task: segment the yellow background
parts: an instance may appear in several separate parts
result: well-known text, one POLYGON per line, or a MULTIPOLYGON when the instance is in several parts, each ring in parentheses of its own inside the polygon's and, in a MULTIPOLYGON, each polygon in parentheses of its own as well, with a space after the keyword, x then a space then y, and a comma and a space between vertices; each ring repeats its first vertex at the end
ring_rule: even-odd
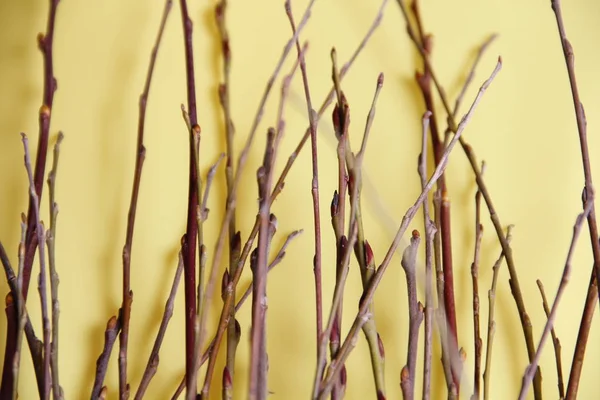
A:
MULTIPOLYGON (((61 311, 60 369, 67 398, 89 397, 106 321, 120 307, 121 257, 133 170, 138 100, 164 1, 62 1, 57 12, 54 59, 57 86, 51 130, 53 144, 58 129, 65 132, 57 186, 60 209, 57 242, 61 311)), ((487 165, 486 179, 503 224, 514 224, 514 255, 537 343, 545 321, 535 280, 541 278, 551 299, 558 285, 576 215, 580 212, 583 178, 575 120, 562 53, 550 1, 423 0, 422 10, 427 30, 435 34, 434 65, 451 98, 456 96, 479 44, 493 31, 500 34, 481 64, 463 110, 492 69, 497 55, 502 55, 505 66, 483 100, 464 135, 487 165)), ((142 180, 132 260, 134 301, 131 321, 129 375, 133 390, 137 387, 159 323, 175 266, 179 240, 184 230, 187 196, 187 138, 179 107, 186 100, 182 32, 179 6, 175 3, 160 52, 149 101, 146 136, 147 157, 142 180)), ((352 110, 351 134, 357 147, 379 71, 386 77, 366 157, 366 172, 380 195, 367 195, 366 233, 380 263, 402 215, 420 191, 415 165, 420 146, 419 123, 424 108, 412 76, 420 62, 404 30, 404 24, 395 1, 389 1, 383 23, 343 84, 352 110)), ((269 276, 268 346, 270 361, 269 387, 280 400, 308 398, 315 364, 312 210, 310 192, 310 156, 305 149, 288 178, 286 187, 273 209, 279 218, 278 243, 293 229, 304 228, 306 232, 291 245, 283 264, 269 276)), ((1 1, 0 7, 0 236, 15 265, 20 213, 27 210, 27 190, 19 132, 26 132, 37 143, 37 112, 41 102, 42 58, 36 47, 36 33, 45 30, 47 1, 1 1)), ((291 32, 280 0, 232 1, 228 18, 233 55, 232 106, 238 151, 249 131, 262 90, 291 32)), ((336 46, 341 61, 347 59, 373 20, 380 1, 350 0, 318 0, 302 39, 310 41, 307 63, 314 104, 319 104, 330 87, 330 47, 336 46)), ((473 359, 470 268, 473 246, 475 180, 459 148, 451 158, 449 172, 460 344, 467 352, 466 376, 471 377, 473 359)), ((199 120, 203 130, 201 163, 203 174, 224 148, 222 115, 216 99, 221 63, 213 12, 214 2, 191 1, 189 7, 193 22, 199 120)), ((563 2, 567 30, 574 47, 582 100, 587 110, 590 150, 596 179, 600 179, 600 141, 597 136, 600 113, 599 1, 563 2)), ((386 348, 388 399, 400 399, 399 374, 406 357, 407 324, 405 282, 398 257, 393 261, 376 296, 376 320, 386 348)), ((494 399, 516 398, 526 361, 524 341, 503 265, 499 285, 492 391, 494 399)), ((563 346, 563 362, 566 381, 592 263, 587 226, 582 233, 570 283, 558 313, 557 331, 563 346)), ((321 202, 324 251, 324 296, 328 305, 333 286, 333 237, 328 215, 330 197, 337 185, 334 141, 328 111, 319 132, 321 202)), ((183 372, 183 303, 181 293, 163 346, 158 373, 148 390, 148 399, 169 397, 183 372)), ((279 89, 277 82, 246 169, 238 209, 238 222, 244 241, 257 213, 255 172, 261 158, 266 128, 274 122, 279 89)), ((348 362, 348 399, 373 398, 373 386, 367 348, 362 337, 348 362)), ((299 74, 287 112, 287 129, 277 166, 277 175, 307 124, 299 74)), ((578 398, 596 399, 600 364, 600 336, 596 311, 578 398)), ((500 251, 486 212, 481 270, 482 328, 487 322, 487 292, 491 279, 491 266, 500 251)), ((249 336, 250 308, 247 304, 239 314, 243 335, 238 354, 235 398, 245 398, 249 336)), ((211 253, 224 204, 223 170, 211 196, 207 238, 211 253)), ((557 398, 554 357, 549 341, 541 361, 546 398, 557 398)), ((344 326, 348 327, 361 291, 355 264, 347 286, 344 326)), ((22 358, 21 399, 36 397, 29 353, 22 358)), ((106 381, 112 398, 116 398, 117 376, 115 351, 106 381)), ((29 308, 38 322, 38 299, 33 280, 29 308)), ((434 399, 445 393, 436 360, 434 399)), ((0 352, 4 352, 5 317, 0 319, 0 352)), ((293 6, 298 21, 306 1, 294 1, 293 6)), ((45 187, 42 217, 47 220, 47 191, 45 187)), ((221 302, 217 299, 211 321, 215 321, 221 302)), ((422 218, 418 215, 412 227, 422 229, 422 218)), ((214 384, 219 385, 221 367, 217 367, 214 384)), ((9 290, 3 278, 0 293, 9 290)))

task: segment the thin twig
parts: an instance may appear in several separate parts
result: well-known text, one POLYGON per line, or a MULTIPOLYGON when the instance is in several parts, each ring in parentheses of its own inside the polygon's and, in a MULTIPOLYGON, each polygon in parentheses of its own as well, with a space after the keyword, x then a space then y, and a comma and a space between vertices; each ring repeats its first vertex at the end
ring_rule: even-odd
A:
MULTIPOLYGON (((551 330, 552 339, 554 348, 557 371, 558 388, 559 394, 559 399, 564 399, 565 395, 565 391, 564 384, 562 367, 561 348, 561 344, 556 334, 554 325, 551 330)), ((539 278, 536 282, 538 286, 542 299, 542 303, 547 319, 550 315, 550 308, 549 308, 543 284, 539 278)))
MULTIPOLYGON (((528 357, 530 362, 533 358, 535 351, 531 321, 527 313, 524 300, 518 279, 517 271, 512 254, 512 250, 509 245, 503 232, 503 228, 480 170, 474 153, 471 147, 464 138, 460 138, 460 144, 467 158, 476 177, 476 181, 486 203, 488 210, 506 259, 510 277, 509 281, 512 294, 516 304, 527 348, 528 357)), ((414 30, 410 22, 403 0, 397 0, 406 23, 407 32, 412 41, 419 52, 430 74, 448 116, 448 121, 451 132, 455 133, 457 129, 457 124, 443 88, 433 71, 431 63, 426 50, 420 43, 414 30)), ((538 370, 534 380, 534 391, 535 399, 538 400, 542 399, 541 375, 538 370)))
POLYGON ((177 291, 183 270, 183 258, 181 252, 179 254, 179 260, 168 299, 165 305, 165 308, 158 332, 148 361, 139 386, 134 398, 136 400, 141 400, 143 397, 150 382, 156 373, 159 362, 159 356, 160 348, 164 339, 169 322, 173 314, 174 304, 177 291))
MULTIPOLYGON (((321 249, 320 207, 319 204, 319 183, 317 137, 317 121, 311 98, 305 61, 304 57, 300 58, 301 52, 300 42, 297 36, 296 41, 296 48, 300 62, 300 67, 302 75, 303 85, 307 108, 310 128, 311 148, 312 174, 311 191, 313 204, 314 230, 315 240, 313 265, 314 269, 316 301, 316 343, 318 352, 320 339, 322 332, 322 306, 321 249)), ((286 13, 290 23, 293 32, 296 33, 296 28, 291 7, 291 2, 286 0, 285 5, 286 13)))
POLYGON ((587 202, 583 213, 579 214, 574 225, 572 238, 560 283, 549 315, 537 348, 535 356, 531 364, 526 368, 519 396, 519 400, 524 400, 538 365, 544 345, 548 336, 553 328, 556 317, 557 310, 564 291, 569 281, 572 267, 571 263, 578 238, 585 221, 593 207, 593 198, 587 202))
POLYGON ((64 393, 59 381, 58 355, 59 343, 59 318, 60 312, 58 296, 59 275, 56 270, 55 253, 56 223, 59 210, 58 205, 55 200, 55 193, 56 177, 60 151, 60 146, 64 136, 60 131, 54 149, 54 155, 52 167, 47 180, 49 188, 50 224, 50 228, 47 233, 48 258, 51 290, 52 314, 51 368, 52 378, 52 386, 53 396, 55 400, 62 400, 64 397, 64 393))
POLYGON ((490 77, 484 83, 481 87, 474 101, 466 115, 462 118, 455 135, 448 145, 439 163, 424 189, 415 202, 407 211, 389 249, 384 259, 374 275, 368 288, 363 294, 358 312, 351 329, 339 351, 338 356, 333 360, 328 369, 325 380, 321 386, 321 390, 319 398, 324 400, 328 395, 341 364, 344 364, 351 350, 355 344, 358 331, 365 322, 369 319, 368 310, 376 290, 408 226, 427 197, 428 193, 444 171, 447 164, 449 155, 453 148, 460 138, 464 129, 470 120, 483 95, 501 68, 502 64, 501 58, 499 58, 495 68, 490 77))
MULTIPOLYGON (((551 5, 555 15, 570 84, 572 97, 576 116, 585 183, 583 198, 583 208, 587 209, 588 202, 592 203, 590 211, 587 218, 594 261, 594 266, 591 279, 600 279, 600 246, 594 201, 594 190, 587 138, 587 125, 584 108, 580 98, 575 72, 574 57, 574 51, 567 37, 563 19, 560 0, 552 0, 551 5)), ((573 399, 577 397, 578 386, 582 368, 588 333, 584 332, 590 330, 595 307, 590 302, 586 302, 586 306, 580 327, 580 331, 574 354, 566 397, 568 399, 573 399)), ((591 292, 596 291, 597 296, 600 295, 597 290, 597 285, 590 284, 588 292, 588 299, 591 292)))
POLYGON ((136 154, 134 174, 130 204, 128 213, 125 244, 122 252, 123 266, 122 304, 119 315, 121 327, 119 341, 119 396, 121 400, 128 400, 130 388, 127 379, 128 346, 129 328, 133 295, 131 288, 131 258, 135 221, 143 166, 146 154, 146 149, 144 145, 144 135, 146 108, 151 83, 158 51, 166 23, 172 4, 172 0, 166 0, 157 37, 152 50, 144 88, 139 100, 139 116, 138 120, 136 154))
POLYGON ((400 382, 404 400, 414 399, 414 389, 416 385, 416 367, 418 351, 418 341, 420 325, 423 319, 423 308, 417 299, 416 264, 416 258, 420 241, 420 236, 418 230, 413 230, 410 243, 404 251, 401 264, 405 272, 407 285, 409 317, 409 334, 407 354, 407 363, 402 369, 400 382))
POLYGON ((25 165, 29 182, 29 194, 34 205, 35 220, 37 226, 36 231, 38 236, 40 272, 38 279, 38 289, 40 296, 42 318, 44 354, 43 361, 43 399, 49 399, 52 385, 50 368, 51 360, 51 327, 48 310, 45 246, 45 239, 46 235, 44 226, 40 219, 39 210, 39 199, 35 189, 35 185, 30 156, 28 140, 27 136, 23 133, 21 133, 24 150, 24 155, 25 165))
POLYGON ((119 320, 116 316, 112 316, 107 323, 104 335, 104 345, 103 350, 97 360, 96 365, 96 371, 95 378, 92 390, 91 397, 93 399, 101 398, 101 394, 103 390, 104 380, 105 378, 112 349, 117 338, 120 328, 119 320))
POLYGON ((199 147, 200 143, 195 141, 193 133, 200 130, 197 117, 194 59, 193 52, 193 24, 188 12, 187 0, 180 0, 180 5, 184 37, 186 82, 188 110, 191 127, 189 145, 189 182, 187 216, 185 242, 183 247, 184 261, 185 320, 186 377, 187 399, 192 400, 196 397, 196 375, 194 371, 194 357, 196 337, 197 310, 195 265, 196 259, 196 244, 198 232, 197 215, 198 200, 199 194, 197 163, 195 155, 200 155, 199 147))
MULTIPOLYGON (((231 83, 230 77, 231 65, 231 51, 229 35, 226 22, 228 5, 227 0, 222 0, 215 6, 215 15, 220 38, 221 50, 223 61, 223 82, 219 87, 219 96, 225 123, 225 136, 227 151, 227 161, 225 171, 228 197, 230 195, 233 187, 234 169, 234 136, 235 132, 232 117, 230 97, 231 83)), ((233 391, 233 385, 235 369, 235 355, 239 339, 235 324, 235 311, 232 306, 229 311, 231 313, 227 337, 227 349, 226 368, 228 375, 229 388, 228 392, 233 391)), ((231 275, 235 274, 240 255, 239 248, 231 245, 235 242, 236 230, 236 218, 234 209, 229 224, 229 265, 231 275)), ((235 290, 233 296, 232 304, 235 304, 235 290)))
MULTIPOLYGON (((481 192, 477 191, 475 197, 475 246, 473 260, 471 268, 473 299, 474 348, 475 356, 473 382, 474 390, 471 400, 477 400, 480 398, 481 368, 481 363, 482 341, 480 329, 480 309, 479 286, 479 267, 481 255, 481 245, 483 234, 483 226, 481 222, 481 192)), ((482 170, 485 168, 482 164, 482 170)))
MULTIPOLYGON (((436 231, 435 223, 430 219, 429 201, 423 201, 424 226, 426 235, 425 249, 426 259, 426 281, 425 285, 426 301, 424 314, 425 326, 423 384, 423 400, 429 400, 431 395, 432 348, 433 330, 433 315, 434 309, 433 290, 432 286, 433 282, 433 242, 436 231)), ((423 114, 422 123, 422 148, 419 160, 418 170, 421 182, 421 189, 423 190, 427 183, 427 134, 429 127, 431 113, 427 111, 423 114)))
MULTIPOLYGON (((483 374, 484 392, 484 399, 486 400, 490 399, 491 374, 493 342, 496 330, 495 311, 496 289, 501 263, 505 255, 503 250, 493 266, 493 274, 491 288, 488 292, 489 305, 488 318, 487 340, 486 347, 485 369, 483 374)), ((507 230, 506 238, 510 242, 512 235, 512 225, 510 225, 507 230)))

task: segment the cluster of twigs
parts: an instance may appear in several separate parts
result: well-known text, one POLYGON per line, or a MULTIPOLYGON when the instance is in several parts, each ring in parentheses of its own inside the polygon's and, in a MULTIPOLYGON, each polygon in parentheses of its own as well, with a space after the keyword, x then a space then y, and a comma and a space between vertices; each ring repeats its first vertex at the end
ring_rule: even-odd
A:
MULTIPOLYGON (((525 398, 532 383, 535 399, 542 399, 541 374, 537 363, 549 334, 554 344, 560 398, 576 398, 591 321, 598 297, 597 278, 600 274, 600 247, 594 207, 594 193, 586 134, 586 123, 574 73, 573 51, 565 32, 559 0, 552 0, 572 90, 584 169, 583 212, 577 217, 561 283, 550 307, 541 281, 537 280, 547 320, 537 347, 519 282, 510 244, 512 235, 501 222, 483 175, 484 169, 463 134, 483 95, 502 67, 501 59, 479 90, 468 111, 459 119, 460 109, 478 63, 495 36, 484 42, 452 108, 430 60, 433 47, 415 0, 408 9, 403 0, 397 0, 409 37, 423 60, 422 70, 415 75, 423 100, 422 147, 417 166, 422 193, 408 209, 382 261, 377 265, 363 222, 362 200, 363 162, 385 76, 378 75, 359 150, 354 152, 349 139, 350 106, 342 88, 342 80, 381 22, 388 0, 383 0, 374 21, 349 60, 339 68, 336 49, 332 49, 332 88, 319 109, 314 110, 306 64, 307 44, 301 44, 301 32, 307 24, 315 1, 311 0, 297 24, 289 0, 284 3, 292 33, 268 81, 245 144, 236 157, 234 146, 235 131, 230 97, 232 60, 227 23, 227 0, 221 0, 214 11, 224 60, 219 95, 223 112, 226 152, 220 155, 202 180, 200 166, 202 133, 197 115, 192 26, 186 0, 180 0, 187 81, 187 107, 181 106, 189 141, 189 184, 186 230, 181 239, 178 264, 157 335, 134 399, 143 398, 158 367, 160 350, 173 310, 178 287, 183 275, 185 304, 185 374, 173 397, 178 398, 185 389, 187 399, 208 399, 222 341, 226 341, 226 362, 222 375, 222 398, 233 399, 236 350, 242 331, 235 314, 251 294, 253 300, 248 398, 259 400, 268 397, 267 312, 267 273, 283 260, 289 242, 303 230, 292 231, 276 254, 271 247, 277 231, 277 218, 271 210, 299 153, 310 138, 312 170, 311 190, 314 216, 314 267, 316 318, 316 365, 311 395, 312 399, 343 398, 348 388, 345 364, 362 331, 368 344, 377 399, 387 399, 384 345, 375 321, 373 297, 410 224, 422 206, 424 219, 425 263, 425 299, 419 302, 417 291, 417 256, 422 236, 415 229, 402 257, 408 292, 408 330, 407 359, 398 380, 404 399, 414 399, 417 388, 417 358, 422 324, 424 352, 422 398, 431 399, 434 331, 441 342, 441 361, 449 399, 459 397, 467 354, 459 345, 462 339, 457 329, 452 251, 450 193, 445 174, 451 152, 458 143, 470 163, 477 185, 475 200, 475 245, 471 269, 474 359, 472 399, 490 398, 493 338, 495 334, 494 306, 501 264, 505 261, 526 345, 529 365, 525 368, 519 399, 525 398), (587 220, 595 260, 567 387, 562 378, 561 344, 554 329, 557 308, 569 278, 574 247, 587 220), (337 143, 338 187, 332 197, 330 213, 336 248, 334 294, 324 320, 322 241, 317 137, 318 122, 335 99, 332 120, 337 143), (256 175, 259 199, 255 223, 244 244, 236 223, 237 191, 268 99, 292 50, 296 49, 296 62, 282 79, 277 118, 266 133, 266 149, 256 175), (277 179, 275 167, 285 128, 285 108, 291 82, 299 68, 307 107, 308 127, 277 179), (480 315, 481 305, 479 273, 483 232, 482 201, 487 208, 502 251, 493 267, 485 348, 480 315), (211 185, 224 157, 227 197, 219 234, 212 253, 208 250, 203 231, 211 185), (342 329, 344 291, 353 255, 358 265, 363 293, 349 329, 342 329), (216 331, 208 342, 207 317, 222 264, 226 265, 221 281, 222 308, 216 331), (253 281, 240 298, 238 285, 248 258, 253 281), (433 172, 428 174, 427 149, 432 148, 433 172), (207 368, 199 391, 198 372, 206 362, 207 368), (433 107, 439 99, 444 107, 441 112, 433 107), (437 123, 447 121, 443 135, 437 123)), ((48 175, 50 223, 46 230, 40 214, 54 92, 58 87, 53 72, 53 36, 58 0, 50 0, 47 31, 37 39, 44 58, 44 93, 39 115, 39 140, 35 165, 31 161, 27 136, 22 134, 25 164, 29 185, 29 207, 22 219, 17 271, 13 268, 8 255, 0 242, 0 257, 11 290, 6 300, 7 334, 0 398, 17 398, 23 335, 31 352, 40 399, 64 399, 59 377, 59 323, 58 278, 55 246, 58 209, 54 193, 62 132, 55 143, 52 169, 48 175), (42 339, 35 333, 26 304, 35 253, 39 250, 38 288, 42 314, 42 339)), ((117 315, 111 316, 106 324, 104 347, 97 361, 91 399, 106 398, 108 390, 104 383, 111 355, 118 338, 119 398, 130 398, 128 337, 133 300, 131 285, 131 259, 137 206, 146 151, 144 140, 146 107, 158 52, 173 0, 166 0, 140 101, 134 176, 122 260, 122 303, 117 315)))

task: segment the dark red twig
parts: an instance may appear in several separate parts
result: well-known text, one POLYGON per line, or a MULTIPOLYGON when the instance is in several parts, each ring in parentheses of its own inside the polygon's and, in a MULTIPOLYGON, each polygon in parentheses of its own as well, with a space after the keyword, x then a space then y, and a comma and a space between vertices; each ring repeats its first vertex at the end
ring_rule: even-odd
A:
POLYGON ((198 140, 198 149, 194 140, 192 132, 200 130, 197 119, 193 48, 193 23, 189 16, 186 0, 180 0, 180 4, 184 36, 186 83, 188 110, 191 128, 189 147, 189 184, 186 231, 183 248, 184 262, 185 319, 186 379, 186 384, 188 400, 192 400, 196 394, 196 385, 194 369, 194 357, 196 334, 194 328, 197 316, 195 263, 196 259, 196 244, 198 231, 197 216, 197 211, 199 191, 195 154, 200 154, 198 140))
POLYGON ((91 398, 96 399, 101 398, 101 394, 103 390, 104 381, 106 374, 111 353, 119 332, 120 328, 119 320, 116 316, 112 316, 107 323, 104 336, 105 336, 103 349, 96 363, 96 371, 95 378, 92 390, 91 398))

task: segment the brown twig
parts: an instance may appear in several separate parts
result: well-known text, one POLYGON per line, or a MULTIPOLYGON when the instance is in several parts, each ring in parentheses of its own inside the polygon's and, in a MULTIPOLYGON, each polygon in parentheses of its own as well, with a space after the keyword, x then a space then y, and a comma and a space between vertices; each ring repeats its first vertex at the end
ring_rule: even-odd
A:
MULTIPOLYGON (((424 347, 423 391, 423 400, 429 400, 431 395, 432 348, 433 332, 433 315, 434 309, 433 290, 432 286, 433 280, 433 257, 434 245, 433 241, 437 230, 434 222, 430 219, 429 202, 425 200, 423 204, 424 223, 424 227, 426 235, 425 249, 426 259, 426 281, 425 285, 426 301, 424 315, 425 334, 424 347)), ((419 158, 418 171, 421 182, 421 189, 423 190, 427 183, 427 134, 429 127, 431 113, 426 111, 422 119, 422 149, 419 158)))
MULTIPOLYGON (((37 226, 36 231, 38 238, 40 271, 38 281, 38 289, 40 296, 42 318, 44 355, 43 358, 43 399, 49 399, 52 385, 50 368, 51 360, 51 327, 48 310, 46 271, 45 242, 46 235, 44 226, 40 219, 39 210, 39 199, 35 189, 34 176, 30 156, 28 138, 24 133, 21 133, 25 157, 24 155, 25 166, 29 182, 29 194, 32 199, 31 201, 34 205, 35 221, 37 226)), ((22 290, 25 290, 23 285, 22 290)))
POLYGON ((55 189, 56 179, 61 143, 64 137, 60 131, 54 149, 54 155, 52 167, 47 180, 49 188, 50 224, 50 228, 47 233, 47 238, 48 256, 50 279, 52 310, 52 330, 51 353, 51 362, 52 384, 53 398, 57 400, 64 400, 64 393, 62 387, 60 386, 58 362, 59 336, 59 318, 60 312, 58 294, 59 276, 56 269, 55 254, 56 222, 59 210, 58 205, 55 200, 55 189))
MULTIPOLYGON (((202 355, 196 367, 200 368, 211 356, 220 343, 223 335, 228 325, 228 318, 229 314, 225 312, 226 308, 224 305, 221 315, 217 332, 209 345, 202 355)), ((269 272, 277 265, 279 264, 285 255, 285 251, 291 241, 303 231, 301 229, 290 233, 278 253, 269 266, 269 272)), ((235 310, 237 313, 249 296, 252 290, 252 283, 250 283, 243 294, 240 298, 235 306, 235 310)), ((227 284, 225 288, 222 288, 222 293, 228 293, 237 283, 236 279, 239 281, 241 274, 235 274, 227 284)), ((171 399, 174 400, 180 396, 185 387, 185 378, 184 376, 171 399)), ((231 301, 232 296, 225 296, 225 302, 231 301)), ((210 378, 204 382, 206 388, 206 382, 210 382, 210 378)), ((207 372, 211 370, 210 365, 207 370, 207 372)), ((237 326, 239 330, 239 323, 237 326)))
MULTIPOLYGON (((273 222, 274 217, 270 212, 270 203, 269 199, 271 190, 274 148, 275 130, 271 127, 267 134, 267 142, 263 162, 257 173, 257 177, 259 192, 259 213, 260 223, 256 261, 251 263, 253 278, 251 344, 250 367, 250 384, 248 396, 252 400, 264 400, 268 397, 267 374, 268 369, 267 354, 266 329, 267 297, 266 290, 268 255, 273 234, 271 227, 277 225, 273 222)), ((301 50, 299 50, 299 59, 303 60, 301 50)))
POLYGON ((423 306, 417 301, 416 262, 416 258, 420 241, 420 236, 418 230, 413 230, 410 243, 404 251, 401 264, 405 272, 407 285, 409 316, 409 334, 407 354, 407 362, 402 371, 400 380, 404 400, 414 399, 414 389, 416 385, 416 367, 418 351, 418 344, 419 330, 423 317, 423 306))
POLYGON ((144 135, 146 108, 151 83, 158 51, 166 23, 172 4, 172 0, 166 0, 158 34, 152 50, 144 88, 139 100, 139 111, 135 165, 132 191, 128 213, 125 244, 122 252, 123 270, 122 304, 119 315, 120 320, 119 355, 119 396, 121 400, 129 399, 129 385, 127 381, 127 367, 129 326, 133 296, 131 288, 131 257, 136 213, 143 166, 145 160, 146 150, 144 143, 144 135))
MULTIPOLYGON (((475 197, 475 244, 473 260, 471 267, 473 299, 474 347, 475 356, 473 382, 474 390, 472 397, 473 400, 477 400, 480 398, 481 368, 481 363, 482 341, 480 327, 480 309, 479 286, 479 267, 481 255, 481 245, 483 234, 483 226, 481 222, 481 192, 477 191, 475 197)), ((482 170, 485 168, 482 164, 482 170)))
POLYGON ((104 335, 104 345, 103 350, 97 360, 96 365, 96 373, 91 395, 91 399, 96 399, 101 398, 101 394, 103 390, 104 381, 106 374, 111 352, 118 335, 120 328, 120 324, 119 320, 116 316, 112 316, 107 323, 104 335))
MULTIPOLYGON (((215 6, 215 15, 220 38, 223 61, 223 82, 219 87, 219 96, 225 123, 225 136, 227 151, 227 160, 225 173, 228 197, 231 193, 233 184, 234 172, 234 136, 235 132, 232 117, 230 99, 231 79, 230 81, 231 61, 231 52, 229 34, 226 23, 227 12, 228 4, 227 0, 222 0, 215 6)), ((234 309, 232 306, 229 311, 231 313, 227 337, 227 349, 226 368, 228 375, 229 388, 228 392, 233 391, 233 381, 235 370, 235 356, 239 338, 236 330, 234 309)), ((239 251, 239 247, 232 246, 235 240, 236 230, 236 218, 234 209, 229 224, 229 238, 230 248, 229 263, 230 274, 235 274, 240 255, 239 251)), ((235 292, 232 292, 233 298, 232 304, 235 304, 235 292)))
MULTIPOLYGON (((562 368, 561 347, 561 343, 556 334, 554 325, 551 330, 552 339, 554 348, 557 371, 558 388, 559 394, 559 399, 564 399, 565 395, 565 391, 564 384, 562 368)), ((550 308, 549 308, 543 284, 539 278, 536 282, 538 286, 542 299, 542 303, 547 319, 550 315, 550 308)))
MULTIPOLYGON (((5 310, 7 321, 7 338, 5 351, 6 353, 11 352, 20 360, 20 353, 15 349, 11 349, 9 345, 16 345, 17 341, 17 337, 11 337, 17 335, 19 322, 18 309, 16 311, 15 302, 11 291, 5 296, 5 310)), ((5 384, 2 387, 0 391, 2 398, 16 400, 18 395, 17 393, 18 387, 18 372, 19 364, 10 359, 6 358, 3 369, 2 382, 4 383, 10 380, 12 387, 5 384)))
POLYGON ((165 305, 165 308, 158 332, 147 364, 142 377, 141 382, 135 395, 135 400, 141 400, 143 397, 150 382, 156 373, 159 362, 159 353, 168 325, 173 314, 174 304, 177 291, 183 270, 183 258, 181 252, 179 254, 179 259, 169 296, 165 305))
MULTIPOLYGON (((314 109, 313 110, 309 86, 305 58, 300 58, 301 54, 300 42, 297 36, 296 41, 296 48, 300 62, 300 68, 302 75, 303 85, 308 114, 311 144, 312 177, 311 190, 313 205, 314 228, 315 242, 315 250, 313 262, 315 281, 316 305, 316 343, 318 352, 320 339, 322 332, 322 306, 321 249, 321 234, 320 221, 318 163, 317 134, 317 121, 314 109)), ((291 2, 286 0, 285 5, 286 13, 290 23, 293 32, 296 33, 296 28, 291 7, 291 2)))
MULTIPOLYGON (((580 98, 575 71, 573 49, 567 37, 563 20, 560 0, 552 0, 551 5, 555 15, 569 79, 576 117, 585 183, 583 198, 583 208, 587 208, 588 203, 592 203, 590 211, 587 218, 594 261, 594 265, 591 280, 598 280, 600 276, 600 247, 594 201, 594 190, 587 138, 587 125, 584 108, 580 98)), ((588 333, 590 329, 595 307, 592 303, 586 300, 586 307, 582 318, 573 360, 566 397, 568 399, 576 398, 582 368, 588 333)), ((598 295, 597 285, 590 284, 588 291, 588 299, 593 291, 598 295)))
POLYGON ((519 396, 519 400, 524 400, 536 370, 547 338, 553 328, 557 310, 565 288, 569 281, 572 267, 571 263, 578 238, 585 221, 593 207, 593 198, 587 202, 583 213, 579 214, 574 225, 572 238, 560 283, 549 315, 537 348, 535 356, 531 364, 526 368, 519 396))
POLYGON ((355 344, 358 331, 369 317, 368 313, 369 307, 375 292, 396 250, 399 245, 403 235, 420 207, 427 197, 428 193, 444 171, 447 164, 449 155, 453 148, 460 138, 464 129, 470 120, 474 111, 479 103, 483 95, 501 68, 502 64, 500 57, 496 66, 490 77, 484 83, 481 87, 471 107, 467 113, 462 119, 457 129, 456 133, 448 145, 439 164, 434 171, 425 188, 421 193, 413 205, 407 211, 402 220, 402 222, 386 255, 373 277, 368 288, 363 294, 358 312, 351 329, 344 342, 337 356, 330 365, 320 391, 319 398, 324 400, 328 395, 331 390, 332 385, 340 367, 344 363, 355 344))
MULTIPOLYGON (((526 310, 524 299, 521 290, 511 249, 503 232, 503 228, 480 170, 474 153, 471 147, 464 138, 461 138, 460 143, 475 175, 478 187, 482 194, 487 206, 492 221, 506 258, 508 268, 510 277, 509 281, 511 289, 517 308, 526 344, 529 361, 531 362, 535 352, 531 322, 526 310)), ((427 68, 428 68, 437 91, 448 116, 448 122, 451 132, 455 133, 457 129, 457 125, 444 90, 433 71, 426 49, 419 42, 417 36, 410 23, 403 0, 397 0, 405 20, 408 34, 421 56, 427 68)), ((534 393, 536 400, 540 400, 542 396, 541 375, 538 370, 534 380, 534 393)))
MULTIPOLYGON (((491 288, 488 292, 489 305, 488 318, 487 340, 486 347, 485 369, 483 374, 484 392, 484 399, 486 400, 490 398, 490 386, 492 358, 493 343, 496 330, 495 311, 496 290, 500 267, 505 254, 503 250, 493 266, 493 274, 491 288)), ((510 242, 512 238, 512 225, 510 225, 507 230, 506 239, 510 242)))

